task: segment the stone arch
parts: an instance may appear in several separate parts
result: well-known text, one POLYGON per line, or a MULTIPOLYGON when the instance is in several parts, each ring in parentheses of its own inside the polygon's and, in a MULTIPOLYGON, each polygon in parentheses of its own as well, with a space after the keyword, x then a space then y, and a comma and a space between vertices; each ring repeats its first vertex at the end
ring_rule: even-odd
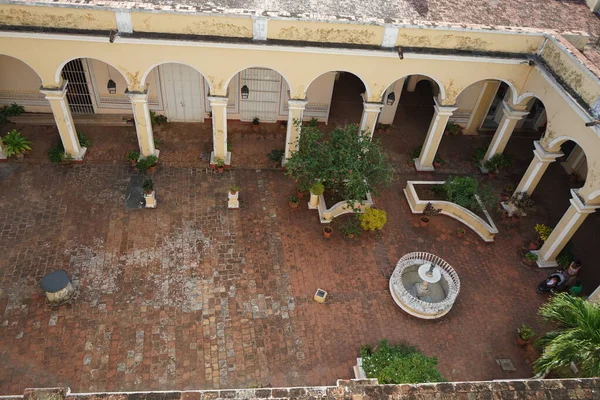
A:
POLYGON ((154 69, 162 65, 169 64, 177 64, 186 66, 191 68, 198 72, 204 79, 208 86, 211 93, 213 90, 213 82, 209 79, 208 79, 206 75, 195 66, 191 64, 179 61, 174 61, 166 60, 168 61, 163 61, 155 63, 150 66, 146 70, 142 76, 139 83, 140 88, 144 88, 149 75, 154 69))
POLYGON ((13 60, 15 60, 23 64, 29 69, 35 73, 41 83, 43 81, 41 76, 36 69, 26 62, 19 58, 5 53, 0 53, 0 57, 1 56, 7 57, 13 60))
POLYGON ((54 79, 56 84, 59 85, 62 79, 61 75, 64 68, 66 64, 74 60, 79 59, 86 59, 98 61, 106 64, 110 67, 119 72, 125 81, 128 87, 132 84, 131 83, 127 75, 121 69, 102 59, 95 57, 81 56, 76 57, 72 57, 61 62, 56 71, 54 79))
MULTIPOLYGON (((421 76, 426 78, 437 84, 437 88, 439 92, 438 98, 442 101, 446 98, 446 91, 444 86, 440 80, 430 75, 416 72, 414 73, 405 74, 393 80, 392 82, 385 86, 385 89, 380 93, 380 97, 385 101, 383 97, 387 90, 395 84, 398 80, 403 79, 409 78, 410 76, 415 75, 421 76)), ((417 83, 423 80, 424 79, 420 79, 417 83)))
POLYGON ((351 74, 355 76, 361 81, 365 88, 366 97, 369 98, 371 97, 371 90, 365 79, 359 74, 355 72, 348 70, 342 69, 338 69, 340 70, 332 70, 324 71, 320 73, 309 81, 305 87, 305 90, 308 91, 308 89, 315 80, 328 73, 335 72, 342 72, 351 74))
POLYGON ((498 81, 505 84, 509 87, 510 93, 510 99, 512 104, 515 105, 519 103, 514 101, 518 99, 518 92, 516 88, 513 83, 508 80, 496 77, 487 77, 483 79, 478 79, 475 81, 471 82, 463 87, 457 94, 455 98, 456 99, 466 90, 473 85, 483 81, 489 81, 493 80, 498 81))
POLYGON ((233 79, 239 74, 245 70, 253 68, 258 68, 271 70, 278 73, 283 79, 288 86, 290 91, 290 96, 292 99, 295 94, 294 89, 289 79, 279 70, 271 67, 258 65, 251 65, 241 68, 234 72, 234 74, 229 77, 224 84, 222 88, 227 88, 233 79))

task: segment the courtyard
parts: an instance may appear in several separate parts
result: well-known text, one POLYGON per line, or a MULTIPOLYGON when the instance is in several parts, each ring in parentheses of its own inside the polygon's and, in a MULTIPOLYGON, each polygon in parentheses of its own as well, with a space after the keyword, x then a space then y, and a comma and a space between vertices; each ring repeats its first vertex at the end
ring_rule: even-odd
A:
MULTIPOLYGON (((25 125, 17 127, 35 144, 23 162, 0 163, 0 338, 0 385, 3 394, 19 394, 27 387, 68 386, 76 392, 330 385, 340 378, 350 378, 361 346, 385 339, 417 345, 426 355, 438 357, 441 374, 449 381, 528 378, 536 351, 516 344, 516 328, 525 323, 542 330, 535 313, 547 296, 535 294, 535 286, 550 272, 521 264, 523 249, 532 237, 535 223, 556 223, 568 205, 570 181, 559 165, 552 165, 533 196, 539 206, 535 215, 514 223, 495 218, 500 231, 494 243, 488 245, 470 230, 464 238, 456 237, 457 221, 441 216, 426 227, 419 227, 419 217, 411 213, 402 191, 407 180, 440 180, 451 174, 478 174, 471 161, 473 150, 488 143, 490 136, 444 136, 438 153, 447 162, 435 173, 416 173, 409 161, 410 150, 422 143, 431 112, 428 107, 400 107, 393 130, 374 135, 382 141, 398 171, 393 184, 374 203, 388 212, 388 223, 381 233, 365 233, 356 239, 346 239, 338 232, 324 240, 316 211, 289 208, 286 198, 295 192, 295 185, 281 170, 270 168, 267 156, 270 150, 283 148, 286 130, 277 124, 261 124, 260 132, 251 132, 248 124, 233 123, 229 126, 234 168, 221 174, 207 168, 206 154, 211 150, 210 124, 168 124, 157 128, 160 166, 154 178, 159 204, 155 211, 131 207, 130 188, 143 178, 125 162, 125 155, 137 145, 133 127, 81 127, 92 143, 83 165, 59 166, 49 164, 46 152, 58 138, 55 128, 25 125), (461 292, 451 312, 441 320, 425 321, 408 316, 395 305, 388 291, 388 279, 398 258, 411 251, 430 251, 449 261, 461 278, 461 292), (82 288, 74 304, 51 310, 46 304, 38 282, 47 273, 63 267, 82 288), (227 210, 226 191, 234 184, 241 187, 241 209, 227 210), (317 287, 329 291, 325 305, 311 300, 317 287), (516 371, 503 371, 496 360, 511 359, 516 371)), ((515 161, 507 173, 489 182, 499 191, 508 183, 517 183, 530 162, 533 137, 514 134, 506 151, 515 161)), ((575 250, 584 263, 584 290, 589 292, 597 286, 597 274, 591 267, 593 229, 599 215, 593 214, 575 237, 575 250)))

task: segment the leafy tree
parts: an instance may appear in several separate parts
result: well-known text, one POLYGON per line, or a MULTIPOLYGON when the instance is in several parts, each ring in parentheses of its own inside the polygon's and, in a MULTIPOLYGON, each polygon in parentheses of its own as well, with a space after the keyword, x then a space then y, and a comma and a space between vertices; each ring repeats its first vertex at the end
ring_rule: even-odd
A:
POLYGON ((371 141, 369 137, 359 132, 358 126, 350 125, 334 129, 330 134, 326 135, 316 126, 310 125, 302 127, 297 151, 287 160, 286 167, 287 174, 297 181, 300 189, 306 190, 318 182, 324 183, 325 188, 338 194, 346 201, 351 203, 363 201, 369 192, 376 195, 380 189, 391 184, 393 169, 379 141, 371 141))
POLYGON ((365 373, 368 378, 377 378, 380 384, 422 383, 425 382, 443 382, 445 380, 436 368, 437 360, 435 357, 427 357, 415 348, 404 343, 400 345, 394 345, 390 346, 386 340, 382 340, 378 346, 374 349, 365 346, 361 348, 362 366, 365 373))
POLYGON ((553 371, 559 375, 568 374, 570 364, 574 363, 578 370, 580 377, 600 377, 600 306, 579 297, 574 297, 564 292, 554 296, 540 308, 539 313, 543 319, 554 324, 556 328, 542 335, 536 343, 542 348, 542 354, 533 364, 535 373, 540 373, 553 371))

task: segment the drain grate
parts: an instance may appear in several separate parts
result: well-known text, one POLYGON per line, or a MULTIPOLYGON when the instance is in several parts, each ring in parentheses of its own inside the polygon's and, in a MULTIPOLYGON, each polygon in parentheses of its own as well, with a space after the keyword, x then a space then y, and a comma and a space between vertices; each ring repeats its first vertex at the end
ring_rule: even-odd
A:
POLYGON ((500 365, 501 369, 506 372, 512 372, 516 371, 516 369, 512 360, 510 359, 496 359, 497 364, 500 365))

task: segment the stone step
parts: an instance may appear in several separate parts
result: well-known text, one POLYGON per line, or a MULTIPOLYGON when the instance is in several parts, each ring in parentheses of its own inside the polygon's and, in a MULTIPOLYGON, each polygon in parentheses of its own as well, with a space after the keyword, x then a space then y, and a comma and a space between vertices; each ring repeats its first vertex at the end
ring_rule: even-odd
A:
MULTIPOLYGON (((132 115, 112 114, 101 114, 99 115, 73 115, 73 120, 76 125, 116 126, 134 126, 134 120, 132 115)), ((25 113, 19 116, 15 116, 8 119, 13 123, 23 125, 55 125, 55 120, 52 114, 48 113, 25 113)))

